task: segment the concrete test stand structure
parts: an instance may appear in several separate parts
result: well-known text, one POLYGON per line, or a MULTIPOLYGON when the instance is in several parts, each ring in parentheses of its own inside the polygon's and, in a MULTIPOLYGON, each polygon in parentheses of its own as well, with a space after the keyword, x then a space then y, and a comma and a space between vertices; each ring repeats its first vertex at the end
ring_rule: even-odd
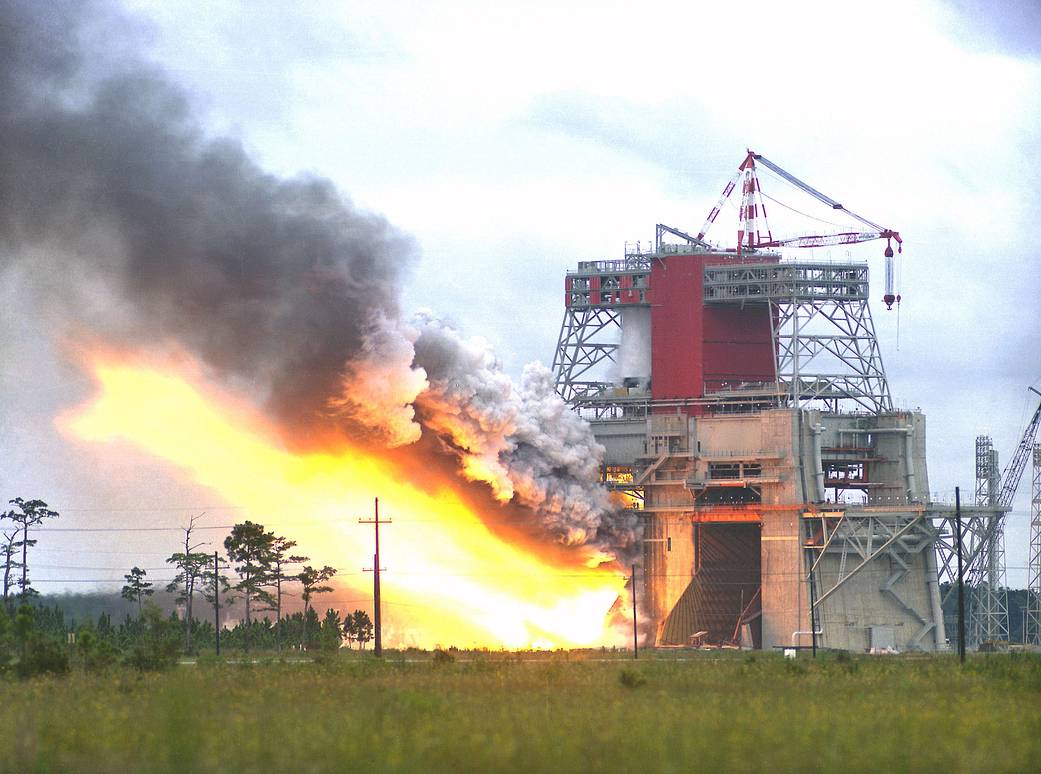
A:
MULTIPOLYGON (((947 645, 939 582, 954 576, 953 507, 929 501, 925 415, 893 406, 870 313, 867 264, 854 262, 785 261, 774 248, 789 245, 760 235, 749 208, 759 207, 753 162, 766 160, 751 152, 724 196, 745 176, 739 249, 715 249, 702 239, 659 224, 653 251, 630 251, 623 260, 584 261, 566 275, 564 319, 554 359, 557 390, 587 420, 605 451, 603 482, 644 517, 643 570, 636 583, 642 641, 648 645, 738 644, 744 647, 827 647, 852 650, 944 650, 947 645)), ((966 506, 962 512, 985 523, 1002 513, 994 508, 966 506)), ((879 228, 871 238, 900 236, 879 228)), ((885 302, 895 300, 888 281, 885 302)))

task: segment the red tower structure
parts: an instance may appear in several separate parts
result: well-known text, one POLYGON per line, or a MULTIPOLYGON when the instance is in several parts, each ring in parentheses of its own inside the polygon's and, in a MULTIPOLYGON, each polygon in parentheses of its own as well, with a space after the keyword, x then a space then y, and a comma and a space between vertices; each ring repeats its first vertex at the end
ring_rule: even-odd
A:
MULTIPOLYGON (((754 384, 772 383, 776 381, 776 368, 769 308, 764 305, 716 305, 703 303, 705 266, 727 266, 740 263, 744 259, 737 255, 697 251, 690 254, 667 255, 652 261, 650 278, 651 326, 651 400, 669 401, 703 398, 707 395, 754 384)), ((685 409, 691 414, 701 413, 702 407, 690 403, 685 409)), ((767 259, 776 263, 776 255, 767 259)))

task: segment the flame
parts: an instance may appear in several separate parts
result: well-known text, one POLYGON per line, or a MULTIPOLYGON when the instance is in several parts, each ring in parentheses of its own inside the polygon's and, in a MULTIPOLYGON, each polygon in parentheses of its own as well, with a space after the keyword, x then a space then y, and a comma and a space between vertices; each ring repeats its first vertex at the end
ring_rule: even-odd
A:
POLYGON ((381 581, 387 643, 400 645, 528 648, 576 647, 618 643, 622 637, 608 623, 608 612, 625 587, 623 574, 604 568, 564 562, 556 554, 509 542, 491 531, 454 488, 461 484, 449 478, 433 492, 401 480, 400 471, 373 453, 350 445, 331 453, 293 453, 276 441, 272 428, 246 404, 194 382, 201 372, 182 362, 172 368, 95 354, 89 364, 100 391, 89 403, 59 418, 61 430, 84 441, 102 443, 128 442, 146 453, 166 460, 243 511, 245 516, 297 541, 314 565, 329 564, 340 569, 337 582, 360 598, 349 608, 362 607, 371 590, 371 577, 361 570, 372 565, 372 527, 357 522, 371 516, 374 496, 380 497, 381 516, 394 522, 381 531, 381 581))

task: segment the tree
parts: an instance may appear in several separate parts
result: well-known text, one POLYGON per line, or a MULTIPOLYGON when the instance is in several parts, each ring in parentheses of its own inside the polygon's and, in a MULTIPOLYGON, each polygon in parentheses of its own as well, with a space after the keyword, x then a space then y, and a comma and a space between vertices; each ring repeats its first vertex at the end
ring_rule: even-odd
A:
POLYGON ((163 618, 161 611, 153 602, 147 602, 144 607, 142 617, 139 622, 142 630, 137 638, 127 659, 128 663, 143 671, 156 671, 173 667, 177 664, 179 647, 175 624, 163 618))
POLYGON ((371 640, 373 636, 373 624, 368 614, 362 610, 357 610, 346 616, 343 625, 344 633, 349 643, 359 642, 359 649, 363 649, 365 643, 371 640))
MULTIPOLYGON (((21 565, 16 561, 15 556, 21 544, 14 539, 18 536, 18 529, 3 533, 3 543, 0 547, 3 557, 4 566, 3 585, 3 605, 6 611, 10 612, 10 598, 9 594, 11 582, 11 571, 16 569, 21 565)), ((0 514, 0 518, 7 517, 6 513, 0 514)))
POLYGON ((274 594, 276 618, 275 624, 276 644, 279 651, 281 651, 282 645, 281 635, 283 580, 299 580, 298 576, 285 577, 283 569, 285 564, 297 564, 307 561, 308 557, 296 555, 290 555, 290 550, 295 547, 297 543, 280 536, 273 539, 270 550, 270 559, 271 569, 269 575, 269 583, 276 589, 274 594))
POLYGON ((151 588, 153 584, 144 580, 147 572, 135 565, 130 572, 124 576, 127 584, 122 587, 122 597, 132 602, 136 600, 139 611, 139 619, 142 614, 142 605, 143 597, 150 596, 154 593, 154 589, 151 588))
POLYGON ((273 533, 265 531, 263 525, 247 521, 234 526, 231 533, 225 540, 224 545, 230 560, 237 565, 235 569, 241 580, 233 587, 242 593, 245 601, 246 625, 246 634, 245 647, 249 650, 252 619, 251 615, 254 599, 273 606, 274 600, 265 587, 268 585, 272 562, 271 553, 275 537, 273 533))
POLYGON ((207 570, 203 573, 201 589, 206 602, 215 608, 219 603, 229 607, 235 600, 230 593, 232 586, 227 576, 220 571, 230 566, 226 561, 218 559, 216 568, 212 561, 208 561, 207 570))
POLYGON ((320 633, 320 640, 322 649, 328 651, 335 651, 340 647, 342 640, 342 623, 338 612, 331 608, 328 609, 322 622, 320 633))
POLYGON ((333 587, 325 584, 336 574, 336 570, 328 565, 320 569, 316 569, 306 565, 297 578, 302 586, 302 597, 305 603, 305 609, 303 639, 302 645, 306 648, 309 644, 308 633, 308 612, 310 608, 310 601, 314 595, 331 592, 333 587))
POLYGON ((28 577, 27 558, 27 548, 36 544, 37 540, 30 540, 28 536, 30 527, 35 527, 39 525, 46 519, 59 517, 59 513, 49 508, 46 502, 38 499, 28 500, 18 497, 8 502, 16 506, 15 510, 8 511, 2 516, 13 521, 20 526, 22 536, 20 547, 22 551, 21 570, 21 578, 18 584, 22 601, 36 592, 30 588, 28 577))
POLYGON ((191 638, 193 619, 193 605, 197 582, 203 577, 210 563, 211 555, 195 551, 204 544, 191 545, 191 536, 200 515, 190 517, 188 526, 184 530, 184 551, 172 554, 166 561, 178 567, 178 573, 165 589, 169 592, 178 592, 177 601, 185 604, 185 651, 191 653, 191 638))

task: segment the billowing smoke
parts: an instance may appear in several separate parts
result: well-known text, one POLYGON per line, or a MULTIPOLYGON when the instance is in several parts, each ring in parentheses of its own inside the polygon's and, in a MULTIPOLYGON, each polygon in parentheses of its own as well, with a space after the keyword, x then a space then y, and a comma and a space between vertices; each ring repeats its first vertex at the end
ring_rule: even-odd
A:
POLYGON ((465 477, 486 482, 500 499, 517 501, 538 514, 547 530, 568 544, 631 542, 631 524, 615 524, 605 493, 595 484, 601 452, 587 427, 554 394, 546 371, 532 366, 517 389, 484 345, 466 341, 431 316, 402 320, 398 293, 417 252, 412 240, 375 215, 358 210, 327 180, 312 176, 281 179, 263 171, 234 140, 208 138, 182 90, 132 51, 133 25, 107 2, 6 0, 0 12, 0 276, 31 275, 36 303, 56 311, 66 327, 84 327, 107 340, 138 348, 171 341, 190 350, 219 376, 258 395, 296 444, 305 445, 332 425, 352 438, 394 446, 414 443, 423 431, 436 433, 459 460, 465 477))
POLYGON ((328 181, 310 176, 286 180, 264 173, 235 140, 206 138, 182 91, 156 70, 133 61, 120 63, 99 74, 89 71, 96 52, 77 43, 86 36, 87 21, 126 26, 105 3, 38 3, 4 2, 0 24, 0 181, 2 259, 5 269, 33 243, 46 249, 31 251, 35 273, 59 278, 47 288, 67 312, 87 316, 85 323, 125 342, 176 339, 216 370, 267 393, 269 408, 285 422, 298 422, 315 416, 338 387, 345 362, 362 349, 369 323, 376 317, 397 319, 400 282, 415 253, 410 239, 376 216, 356 210, 328 181), (114 296, 101 302, 80 297, 86 288, 114 296))
POLYGON ((466 477, 488 483, 501 500, 514 500, 540 514, 543 524, 567 544, 594 544, 611 554, 635 544, 637 525, 635 515, 619 513, 604 490, 595 484, 604 450, 595 440, 588 423, 570 411, 554 390, 552 374, 538 363, 526 365, 519 387, 513 384, 485 342, 478 339, 466 340, 446 324, 424 314, 415 321, 420 333, 415 343, 415 364, 423 369, 430 385, 414 401, 423 426, 435 430, 459 457, 466 477))

